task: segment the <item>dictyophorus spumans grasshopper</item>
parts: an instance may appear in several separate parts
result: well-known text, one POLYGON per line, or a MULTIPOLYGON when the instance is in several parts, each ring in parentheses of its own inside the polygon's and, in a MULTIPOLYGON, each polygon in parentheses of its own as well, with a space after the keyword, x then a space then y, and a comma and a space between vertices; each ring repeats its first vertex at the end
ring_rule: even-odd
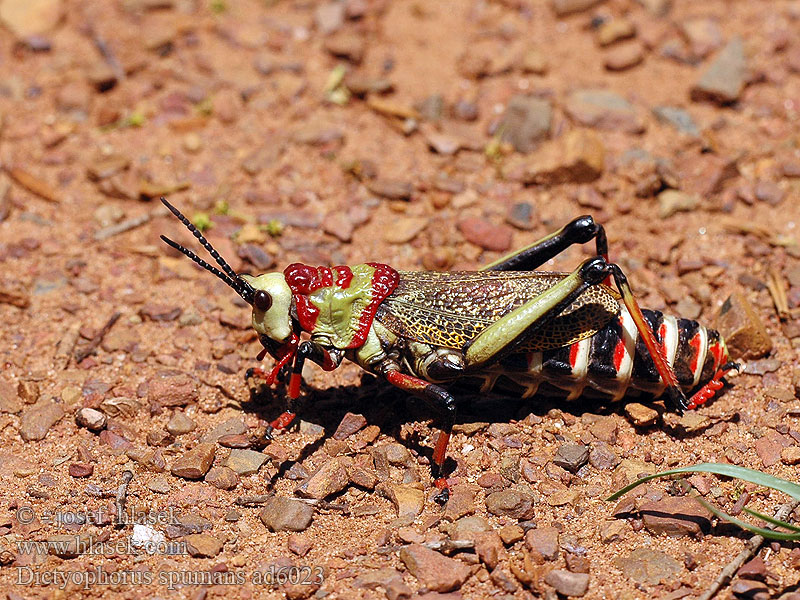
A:
POLYGON ((722 336, 692 320, 663 315, 660 311, 641 310, 620 267, 609 261, 605 231, 588 216, 579 217, 556 232, 477 271, 441 272, 398 271, 386 264, 372 262, 350 266, 314 267, 294 262, 282 271, 258 275, 237 274, 178 209, 161 199, 211 255, 220 268, 213 267, 186 248, 163 236, 164 241, 231 286, 253 309, 251 322, 264 348, 258 359, 269 353, 275 360, 272 370, 250 369, 270 386, 288 371, 288 404, 284 413, 270 424, 269 431, 285 429, 295 419, 294 401, 299 397, 303 365, 308 359, 327 371, 336 369, 345 357, 401 389, 423 396, 436 408, 443 422, 433 455, 432 469, 439 502, 449 498, 448 482, 443 471, 448 441, 456 417, 456 402, 447 385, 463 378, 480 378, 486 391, 501 377, 518 384, 525 398, 538 393, 560 393, 572 400, 587 391, 615 401, 631 390, 664 397, 675 410, 691 409, 709 400, 722 385, 721 378, 736 365, 731 362, 722 336), (534 271, 569 246, 595 240, 597 255, 584 261, 571 273, 534 271), (310 339, 300 340, 304 331, 310 339))

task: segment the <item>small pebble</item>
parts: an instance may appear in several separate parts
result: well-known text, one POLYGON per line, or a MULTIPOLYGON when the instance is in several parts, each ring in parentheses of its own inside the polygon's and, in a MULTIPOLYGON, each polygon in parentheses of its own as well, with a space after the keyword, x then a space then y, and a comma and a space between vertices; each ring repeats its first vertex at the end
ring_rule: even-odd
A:
POLYGON ((69 472, 70 476, 77 478, 83 478, 91 476, 93 474, 94 466, 93 464, 77 463, 72 463, 69 467, 69 472))
POLYGON ((684 565, 665 553, 651 548, 641 547, 634 550, 625 556, 617 557, 614 561, 617 567, 621 569, 624 576, 638 583, 650 585, 655 585, 673 580, 681 574, 684 565))
POLYGON ((543 527, 528 530, 525 536, 525 542, 527 547, 539 557, 544 560, 551 561, 557 559, 559 552, 559 531, 553 527, 543 527))
POLYGON ((486 498, 486 506, 488 511, 492 514, 500 516, 505 516, 521 520, 529 520, 535 515, 534 504, 534 496, 530 490, 518 486, 516 487, 507 489, 489 494, 486 498))
POLYGON ((737 36, 732 39, 719 53, 691 90, 691 96, 694 101, 710 100, 722 104, 727 104, 737 101, 745 86, 747 65, 743 38, 737 36))
POLYGON ((605 55, 604 63, 606 68, 610 71, 623 71, 629 69, 642 63, 644 59, 644 54, 641 44, 637 42, 627 42, 608 51, 605 55))
POLYGON ((174 476, 181 477, 188 479, 200 479, 207 473, 213 462, 215 454, 215 448, 214 444, 208 443, 202 443, 185 453, 174 462, 171 468, 171 472, 174 476))
POLYGON ((176 411, 172 416, 166 426, 167 431, 174 436, 182 435, 193 431, 196 427, 195 423, 182 411, 176 411))
POLYGON ((333 438, 339 440, 343 440, 349 437, 367 425, 367 421, 363 415, 356 414, 347 412, 342 419, 342 420, 333 435, 333 438))
POLYGON ((208 558, 212 558, 218 555, 221 551, 223 547, 223 542, 211 535, 203 533, 185 535, 184 540, 189 554, 194 557, 208 558))
POLYGON ((212 467, 205 475, 204 480, 218 489, 229 490, 233 489, 239 484, 240 479, 236 472, 225 466, 221 466, 219 467, 212 467))
POLYGON ((658 412, 650 407, 637 403, 630 403, 625 405, 625 412, 633 424, 640 427, 648 426, 654 424, 658 418, 658 412))
POLYGON ((553 459, 553 463, 565 469, 574 473, 578 471, 581 467, 587 463, 589 459, 589 447, 581 444, 574 444, 570 443, 561 445, 558 449, 553 459))
POLYGON ((105 428, 107 423, 107 418, 105 414, 97 410, 90 408, 81 408, 76 414, 76 421, 79 426, 84 427, 94 432, 98 432, 105 428))
POLYGON ((407 570, 426 588, 435 592, 449 592, 460 588, 470 574, 470 568, 461 561, 447 557, 435 551, 418 544, 412 544, 400 550, 399 558, 405 565, 407 570))
POLYGON ((20 427, 20 434, 24 441, 35 441, 44 439, 50 428, 54 425, 64 416, 65 412, 61 405, 52 401, 44 401, 36 404, 24 411, 21 418, 20 427))
POLYGON ((299 500, 278 496, 274 496, 269 499, 259 513, 259 517, 263 524, 271 531, 302 531, 308 528, 311 523, 314 512, 313 507, 299 500))
POLYGON ((583 573, 574 573, 566 570, 556 569, 548 573, 545 577, 545 582, 554 587, 559 594, 569 597, 580 597, 585 595, 588 590, 590 579, 589 574, 583 573))
POLYGON ((458 222, 458 228, 466 240, 484 249, 501 252, 506 251, 510 248, 513 234, 513 230, 509 226, 502 224, 496 225, 484 219, 475 217, 464 219, 458 222))
POLYGON ((264 463, 268 460, 268 456, 258 451, 246 449, 232 449, 229 455, 222 464, 240 476, 247 476, 257 473, 264 463))

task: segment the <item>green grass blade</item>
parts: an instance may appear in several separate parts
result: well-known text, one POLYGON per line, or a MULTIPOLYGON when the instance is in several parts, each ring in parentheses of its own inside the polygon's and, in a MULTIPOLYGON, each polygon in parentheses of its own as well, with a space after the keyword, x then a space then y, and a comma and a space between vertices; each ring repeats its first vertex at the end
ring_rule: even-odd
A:
POLYGON ((752 533, 760 535, 767 539, 779 541, 795 541, 800 540, 800 533, 779 532, 774 530, 758 527, 727 514, 698 496, 691 496, 707 509, 719 518, 734 524, 752 533))
POLYGON ((780 520, 776 518, 763 514, 750 508, 744 507, 743 511, 755 517, 777 526, 785 528, 796 532, 800 532, 800 527, 780 520))
POLYGON ((644 477, 617 491, 607 498, 607 501, 614 501, 629 491, 651 480, 667 476, 698 472, 709 473, 736 478, 786 493, 794 499, 800 501, 800 485, 762 472, 734 465, 717 463, 704 463, 696 465, 665 471, 644 477))

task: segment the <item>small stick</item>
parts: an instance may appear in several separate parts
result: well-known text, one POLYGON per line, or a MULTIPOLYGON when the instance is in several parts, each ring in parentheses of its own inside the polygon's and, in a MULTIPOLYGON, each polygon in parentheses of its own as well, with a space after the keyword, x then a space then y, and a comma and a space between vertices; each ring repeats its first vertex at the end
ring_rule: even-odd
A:
POLYGON ((30 192, 43 199, 53 203, 60 203, 61 199, 58 191, 45 181, 18 166, 13 165, 9 167, 6 167, 6 171, 11 178, 18 184, 30 192))
POLYGON ((57 344, 54 360, 61 370, 66 369, 68 365, 79 336, 80 323, 72 323, 57 344))
MULTIPOLYGON (((699 596, 697 600, 711 600, 718 591, 729 581, 733 578, 741 566, 755 555, 766 539, 760 535, 754 535, 748 540, 745 548, 729 563, 725 566, 706 592, 699 596)), ((786 520, 791 513, 800 505, 800 501, 794 501, 781 505, 775 514, 775 518, 782 520, 786 520)), ((770 529, 774 529, 775 525, 767 524, 765 528, 770 529)))
POLYGON ((125 72, 116 56, 106 42, 97 32, 93 26, 90 26, 90 35, 94 44, 110 68, 118 82, 122 82, 126 76, 125 72))
POLYGON ((786 320, 789 316, 789 311, 788 300, 784 281, 781 275, 777 272, 775 268, 770 267, 767 273, 767 279, 766 283, 771 296, 775 305, 778 316, 782 320, 786 320))
POLYGON ((127 470, 122 473, 123 482, 119 487, 116 496, 115 504, 116 510, 116 527, 121 528, 125 526, 125 521, 124 517, 125 509, 125 505, 127 500, 128 486, 134 476, 132 471, 127 470))
MULTIPOLYGON (((349 510, 349 506, 345 504, 338 504, 319 499, 293 498, 296 500, 321 509, 336 510, 345 512, 349 510)), ((240 496, 233 503, 240 506, 259 506, 265 504, 270 498, 274 497, 274 494, 264 495, 240 496)))
POLYGON ((87 345, 74 351, 75 362, 79 363, 95 351, 109 331, 120 317, 121 313, 116 311, 97 334, 90 341, 87 345))
POLYGON ((349 512, 349 507, 346 503, 344 504, 338 504, 330 502, 320 499, 314 499, 296 498, 296 499, 309 505, 314 506, 320 509, 324 509, 345 512, 349 512))
POLYGON ((84 34, 91 39, 96 48, 105 61, 109 66, 117 82, 125 80, 126 74, 121 64, 105 40, 97 31, 94 24, 94 19, 88 16, 85 9, 81 9, 81 14, 84 24, 81 29, 84 34))
POLYGON ((270 494, 268 495, 264 495, 242 496, 235 499, 234 504, 241 506, 259 506, 264 504, 275 495, 270 494))
POLYGON ((140 227, 156 217, 166 216, 166 209, 158 208, 151 212, 124 220, 119 223, 106 227, 97 231, 94 235, 94 241, 102 241, 133 229, 140 227))
MULTIPOLYGON (((456 540, 444 539, 446 540, 427 542, 420 545, 430 549, 446 553, 458 550, 472 549, 475 545, 474 541, 470 540, 456 540)), ((397 545, 381 547, 377 551, 378 554, 390 554, 410 546, 410 544, 397 545)))

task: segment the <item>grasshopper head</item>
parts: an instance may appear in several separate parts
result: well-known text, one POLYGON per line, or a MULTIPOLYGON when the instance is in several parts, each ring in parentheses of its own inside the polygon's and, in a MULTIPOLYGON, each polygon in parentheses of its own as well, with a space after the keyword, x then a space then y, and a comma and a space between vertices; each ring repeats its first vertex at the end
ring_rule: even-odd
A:
POLYGON ((257 276, 239 275, 242 279, 248 283, 253 290, 252 303, 253 308, 252 321, 253 327, 260 336, 265 336, 275 342, 284 343, 294 334, 290 314, 292 298, 292 293, 282 273, 275 272, 257 276))
POLYGON ((292 327, 291 310, 292 293, 282 273, 269 273, 257 276, 238 274, 231 267, 219 254, 197 228, 177 209, 162 198, 162 202, 190 231, 218 264, 221 270, 201 259, 190 250, 163 236, 162 240, 222 280, 228 285, 253 307, 252 323, 266 349, 277 359, 292 355, 299 339, 292 327))

